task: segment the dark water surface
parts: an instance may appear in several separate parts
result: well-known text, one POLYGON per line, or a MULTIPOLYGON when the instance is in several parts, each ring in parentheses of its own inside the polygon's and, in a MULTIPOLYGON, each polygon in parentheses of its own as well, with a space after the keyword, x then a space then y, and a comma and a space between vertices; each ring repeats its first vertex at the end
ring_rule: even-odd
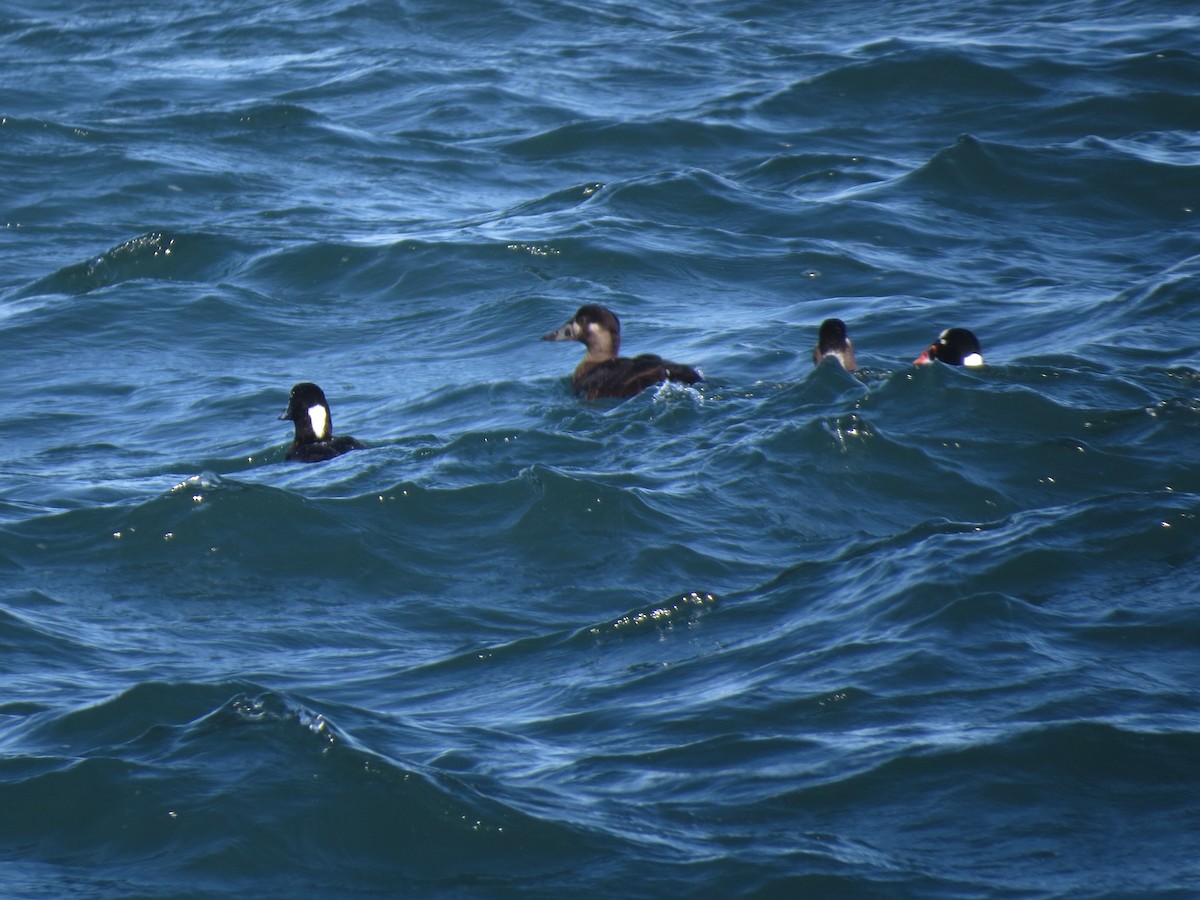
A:
POLYGON ((873 3, 372 2, 73 4, 2 3, 0 307, 0 882, 7 897, 401 896, 1190 897, 1200 894, 1200 318, 1200 13, 1179 2, 873 3), (655 389, 627 402, 576 400, 567 381, 581 348, 537 341, 584 303, 605 303, 622 316, 626 352, 657 352, 704 369, 704 385, 655 389), (285 462, 287 389, 305 379, 326 388, 336 427, 370 448, 317 466, 285 462), (970 370, 910 362, 951 324, 979 333, 988 365, 970 370), (809 361, 820 320, 846 319, 863 367, 854 375, 809 361))

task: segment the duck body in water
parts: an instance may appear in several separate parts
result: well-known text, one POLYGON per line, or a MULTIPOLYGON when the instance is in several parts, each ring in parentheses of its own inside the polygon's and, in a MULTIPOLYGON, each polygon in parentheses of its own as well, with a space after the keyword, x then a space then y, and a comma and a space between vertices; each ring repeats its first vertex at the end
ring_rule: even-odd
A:
POLYGON ((853 345, 848 336, 845 322, 836 318, 825 319, 820 326, 817 345, 814 347, 812 356, 814 365, 820 365, 825 358, 833 358, 849 373, 857 369, 853 345))
POLYGON ((294 439, 286 454, 288 461, 317 462, 333 458, 352 450, 364 449, 364 445, 351 436, 333 436, 331 412, 322 389, 314 383, 297 383, 291 391, 287 408, 278 419, 293 421, 295 429, 294 439))
POLYGON ((616 315, 603 306, 590 304, 581 307, 563 326, 543 336, 544 341, 579 341, 586 346, 587 352, 572 375, 572 386, 578 395, 589 400, 607 397, 624 398, 632 397, 648 387, 667 381, 679 382, 690 385, 703 380, 701 374, 692 366, 673 362, 652 354, 644 354, 633 357, 620 357, 620 323, 616 315))

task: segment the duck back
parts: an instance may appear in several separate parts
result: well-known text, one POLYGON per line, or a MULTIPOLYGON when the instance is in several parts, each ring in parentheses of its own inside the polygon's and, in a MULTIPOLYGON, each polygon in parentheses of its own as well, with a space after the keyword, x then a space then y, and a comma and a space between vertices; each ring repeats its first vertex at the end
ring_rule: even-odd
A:
POLYGON ((667 381, 673 381, 691 385, 703 380, 699 372, 691 366, 666 360, 654 354, 644 354, 634 357, 621 357, 607 360, 576 371, 572 381, 576 393, 587 399, 597 399, 605 397, 628 398, 655 384, 667 381))
POLYGON ((327 460, 341 455, 352 450, 365 449, 364 445, 356 439, 350 436, 337 436, 327 440, 303 442, 299 441, 294 441, 287 451, 286 459, 290 461, 311 462, 317 462, 327 460))

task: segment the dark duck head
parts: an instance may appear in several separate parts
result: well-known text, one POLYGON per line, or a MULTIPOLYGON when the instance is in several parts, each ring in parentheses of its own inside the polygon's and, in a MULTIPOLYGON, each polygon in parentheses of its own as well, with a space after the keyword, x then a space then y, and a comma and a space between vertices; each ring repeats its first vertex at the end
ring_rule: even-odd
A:
POLYGON ((826 358, 836 359, 846 371, 855 371, 857 367, 852 343, 848 337, 845 323, 841 319, 831 318, 825 320, 820 326, 817 345, 813 349, 813 365, 818 365, 826 358))
POLYGON ((328 404, 321 388, 315 384, 305 382, 296 384, 291 391, 287 408, 278 419, 293 421, 295 429, 294 439, 286 454, 288 461, 315 462, 332 458, 354 449, 362 449, 364 445, 351 436, 332 437, 332 420, 328 404))
POLYGON ((954 366, 978 367, 984 364, 980 343, 974 334, 968 329, 955 327, 943 331, 935 342, 913 362, 919 365, 927 364, 937 360, 954 366))
POLYGON ((543 336, 544 341, 580 341, 588 350, 573 373, 572 384, 576 393, 587 399, 607 397, 629 398, 648 387, 667 380, 691 384, 704 380, 699 372, 691 366, 672 362, 650 353, 630 358, 619 356, 620 340, 620 324, 616 315, 603 306, 589 304, 581 307, 563 326, 543 336))

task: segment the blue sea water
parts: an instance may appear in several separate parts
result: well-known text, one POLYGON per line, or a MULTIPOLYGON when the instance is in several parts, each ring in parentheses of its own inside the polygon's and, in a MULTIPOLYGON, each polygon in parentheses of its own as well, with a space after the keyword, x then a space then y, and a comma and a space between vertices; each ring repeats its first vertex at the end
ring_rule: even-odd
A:
POLYGON ((1169 2, 624 2, 556 0, 107 3, 0 3, 0 198, 0 883, 5 897, 564 897, 1190 897, 1200 895, 1200 319, 1200 12, 1169 2), (583 349, 537 340, 588 302, 621 315, 626 353, 656 352, 703 368, 703 385, 659 387, 626 402, 576 400, 567 380, 583 349), (369 448, 311 467, 284 461, 288 388, 307 379, 325 387, 337 430, 369 448), (978 333, 988 365, 972 370, 910 364, 945 326, 978 333), (818 323, 844 317, 858 348, 859 372, 810 364, 818 323))

